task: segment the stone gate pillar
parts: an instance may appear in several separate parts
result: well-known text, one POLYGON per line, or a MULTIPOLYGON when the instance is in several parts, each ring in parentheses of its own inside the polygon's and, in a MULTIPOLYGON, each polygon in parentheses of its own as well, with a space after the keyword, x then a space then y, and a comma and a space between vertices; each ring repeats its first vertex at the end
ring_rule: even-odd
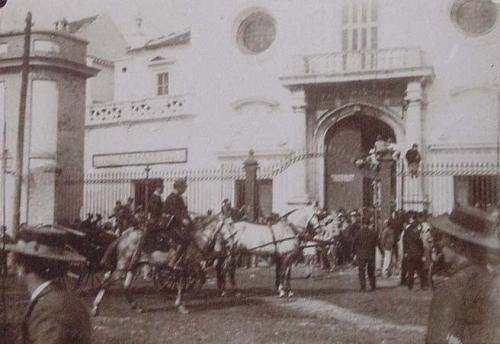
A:
MULTIPOLYGON (((423 92, 421 80, 414 80, 407 83, 407 86, 405 99, 407 102, 407 109, 405 115, 406 140, 404 149, 402 152, 403 159, 407 151, 413 144, 417 144, 421 155, 424 151, 422 136, 422 120, 423 122, 422 108, 423 92)), ((423 178, 420 174, 417 178, 412 178, 405 172, 405 179, 406 179, 404 195, 403 196, 404 208, 406 209, 423 210, 425 203, 423 188, 423 178)))
POLYGON ((250 222, 254 222, 257 218, 258 200, 258 194, 257 175, 258 163, 254 155, 254 151, 250 149, 248 158, 243 162, 245 173, 245 213, 247 217, 250 222))
POLYGON ((293 123, 292 138, 293 149, 298 155, 297 160, 290 168, 290 174, 288 180, 288 186, 290 191, 287 204, 291 206, 302 205, 306 204, 310 201, 307 189, 307 157, 306 159, 307 149, 306 133, 307 113, 306 96, 303 88, 299 88, 292 90, 293 104, 293 117, 291 123, 293 123))
POLYGON ((380 170, 378 175, 380 179, 380 215, 381 219, 380 223, 382 224, 385 220, 390 218, 390 216, 393 204, 392 173, 393 167, 395 162, 392 158, 391 154, 387 154, 380 159, 380 170))

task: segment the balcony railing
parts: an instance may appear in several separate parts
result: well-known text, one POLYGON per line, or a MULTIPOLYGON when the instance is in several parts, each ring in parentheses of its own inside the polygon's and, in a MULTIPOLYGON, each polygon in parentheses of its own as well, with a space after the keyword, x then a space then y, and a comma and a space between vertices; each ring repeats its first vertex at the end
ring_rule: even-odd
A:
POLYGON ((339 75, 353 73, 368 73, 382 71, 389 71, 406 70, 425 67, 421 50, 417 48, 393 48, 388 49, 340 52, 336 53, 320 54, 301 56, 295 60, 292 73, 293 76, 339 75))
POLYGON ((86 115, 86 125, 89 126, 118 123, 123 122, 128 122, 159 119, 167 119, 180 116, 193 114, 192 97, 187 95, 179 95, 177 96, 165 96, 133 101, 97 104, 88 107, 86 115))

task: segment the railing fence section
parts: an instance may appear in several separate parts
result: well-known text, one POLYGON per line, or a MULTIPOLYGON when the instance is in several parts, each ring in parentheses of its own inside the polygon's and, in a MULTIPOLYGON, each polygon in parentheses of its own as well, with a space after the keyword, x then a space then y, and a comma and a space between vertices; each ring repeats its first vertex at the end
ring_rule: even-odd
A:
MULTIPOLYGON (((69 221, 85 217, 87 213, 100 213, 105 218, 111 216, 117 200, 126 203, 129 197, 135 198, 136 205, 145 205, 146 198, 151 196, 157 183, 164 183, 164 196, 171 192, 173 183, 177 178, 187 178, 188 186, 185 196, 191 211, 197 214, 206 214, 208 210, 218 213, 223 199, 229 199, 233 205, 242 206, 245 173, 242 166, 230 165, 223 165, 219 168, 190 170, 182 169, 168 171, 132 172, 109 172, 89 174, 82 178, 59 180, 66 205, 64 218, 69 221), (83 187, 83 200, 75 200, 82 192, 83 187)), ((401 159, 396 163, 392 174, 393 200, 394 206, 400 209, 427 210, 435 215, 449 212, 456 203, 485 208, 498 203, 500 173, 496 163, 421 163, 416 175, 411 174, 405 161, 401 159)), ((312 151, 299 151, 290 153, 286 158, 273 164, 262 166, 258 169, 257 177, 262 183, 261 192, 266 193, 267 206, 272 207, 272 212, 281 213, 287 211, 286 202, 291 196, 291 187, 298 175, 293 169, 301 168, 299 163, 306 162, 308 174, 308 189, 318 187, 318 168, 323 168, 325 155, 323 147, 317 147, 312 151)), ((373 194, 369 183, 364 183, 363 199, 369 200, 373 194)), ((320 189, 318 195, 325 192, 320 189)))

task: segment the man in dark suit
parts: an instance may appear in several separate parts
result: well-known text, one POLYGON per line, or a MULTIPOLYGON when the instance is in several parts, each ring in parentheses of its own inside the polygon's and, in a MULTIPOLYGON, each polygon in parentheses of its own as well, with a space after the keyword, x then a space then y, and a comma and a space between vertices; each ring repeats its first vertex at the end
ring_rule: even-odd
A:
POLYGON ((158 183, 160 184, 157 184, 155 190, 153 194, 149 200, 148 209, 150 216, 153 221, 155 221, 159 219, 163 213, 163 203, 161 195, 162 195, 163 191, 163 184, 158 183))
POLYGON ((500 245, 498 213, 487 213, 477 209, 466 207, 457 207, 449 215, 443 215, 429 220, 430 224, 442 234, 443 239, 441 243, 444 260, 453 266, 450 277, 437 287, 433 294, 428 321, 428 325, 425 344, 444 343, 497 343, 496 334, 498 327, 498 304, 497 285, 493 274, 487 269, 488 253, 492 258, 491 262, 495 262, 494 256, 500 254, 500 245))
POLYGON ((173 190, 165 200, 164 213, 172 217, 169 228, 169 235, 178 245, 177 251, 172 264, 175 268, 177 266, 191 239, 190 232, 193 225, 186 205, 182 196, 187 188, 187 184, 186 179, 180 178, 175 181, 173 185, 173 190))
POLYGON ((66 241, 65 232, 48 225, 39 227, 28 227, 21 231, 16 244, 7 245, 6 250, 13 252, 18 274, 27 288, 31 295, 30 302, 22 324, 22 344, 29 344, 91 344, 91 331, 89 314, 86 308, 79 298, 65 290, 57 281, 65 275, 70 262, 82 263, 86 260, 78 254, 65 250, 66 241))
POLYGON ((427 280, 424 271, 423 260, 424 250, 423 243, 420 237, 418 223, 415 219, 410 222, 405 230, 403 237, 403 246, 404 262, 407 274, 406 277, 406 284, 409 290, 413 289, 415 271, 417 273, 420 279, 420 283, 421 289, 427 289, 427 280))
POLYGON ((370 285, 370 291, 374 291, 376 287, 375 266, 376 249, 378 241, 378 235, 367 217, 363 218, 361 227, 354 240, 354 249, 356 256, 358 268, 358 275, 360 283, 360 291, 366 291, 366 275, 367 273, 370 285))

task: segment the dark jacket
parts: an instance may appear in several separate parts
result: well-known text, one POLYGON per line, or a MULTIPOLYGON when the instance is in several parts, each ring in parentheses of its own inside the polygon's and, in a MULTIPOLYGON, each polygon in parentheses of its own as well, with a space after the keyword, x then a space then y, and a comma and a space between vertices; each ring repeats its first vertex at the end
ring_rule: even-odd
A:
POLYGON ((419 152, 418 149, 416 149, 412 148, 408 150, 406 154, 406 159, 408 163, 418 163, 421 161, 421 157, 419 152))
POLYGON ((458 342, 465 344, 476 343, 493 343, 497 326, 496 322, 497 312, 497 303, 492 276, 485 268, 469 263, 457 269, 455 273, 434 291, 430 309, 426 340, 427 344, 453 343, 458 342))
POLYGON ((416 225, 409 225, 403 233, 403 252, 405 257, 409 259, 422 259, 424 252, 423 243, 417 230, 416 225))
POLYGON ((165 213, 174 216, 174 221, 178 224, 182 224, 183 219, 190 219, 187 207, 182 196, 174 192, 166 198, 165 202, 164 211, 165 213))
POLYGON ((383 228, 380 238, 380 243, 383 249, 386 250, 391 250, 393 249, 396 242, 396 236, 394 230, 391 226, 388 225, 383 228))
POLYGON ((156 194, 153 194, 150 199, 149 202, 148 209, 150 213, 152 218, 157 218, 161 216, 163 211, 163 204, 162 200, 160 196, 156 194))
POLYGON ((22 325, 23 344, 91 344, 91 331, 89 314, 83 303, 74 295, 67 292, 55 285, 49 284, 34 301, 30 303, 22 325))
POLYGON ((368 228, 364 228, 364 226, 359 229, 354 240, 354 251, 357 257, 363 259, 375 259, 375 254, 378 240, 378 236, 376 231, 368 228))

